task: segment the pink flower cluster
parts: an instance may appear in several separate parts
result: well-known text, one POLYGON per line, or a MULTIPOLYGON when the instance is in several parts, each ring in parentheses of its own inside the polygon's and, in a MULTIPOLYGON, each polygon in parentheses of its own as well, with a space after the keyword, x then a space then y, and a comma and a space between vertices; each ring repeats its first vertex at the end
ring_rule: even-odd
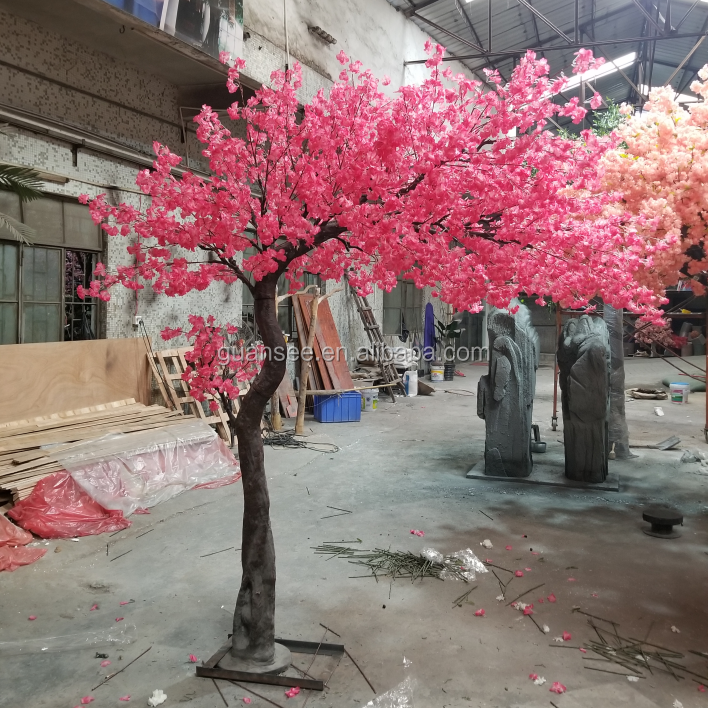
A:
MULTIPOLYGON (((382 93, 374 75, 341 52, 342 72, 327 94, 322 90, 302 109, 296 94, 302 80, 300 67, 272 73, 271 84, 228 108, 229 117, 243 128, 236 136, 222 123, 217 112, 206 106, 195 119, 211 175, 174 174, 182 159, 157 142, 153 169, 141 171, 136 182, 150 202, 141 210, 127 204, 112 206, 102 194, 90 202, 92 218, 110 235, 126 237, 133 264, 108 273, 100 264, 92 284, 79 295, 107 299, 114 285, 179 296, 220 283, 275 281, 284 273, 296 290, 306 270, 326 280, 347 278, 364 295, 376 285, 389 291, 401 274, 420 288, 425 287, 458 310, 480 311, 483 300, 502 307, 521 292, 535 293, 567 307, 583 305, 599 293, 610 304, 639 312, 660 302, 650 288, 636 284, 635 273, 650 266, 643 238, 624 226, 623 215, 607 209, 609 198, 602 190, 600 160, 614 143, 584 131, 582 141, 563 139, 546 130, 552 116, 565 115, 579 123, 586 111, 575 99, 565 105, 553 103, 568 79, 550 80, 547 61, 528 51, 505 84, 496 72, 488 73, 489 87, 441 66, 444 48, 428 44, 430 76, 420 84, 401 87, 393 98, 382 93)), ((237 392, 212 358, 222 332, 215 323, 192 320, 193 351, 189 379, 194 393, 237 392)), ((584 49, 577 55, 576 70, 585 71, 600 64, 584 49)), ((229 68, 228 89, 236 91, 243 61, 237 58, 229 68)))

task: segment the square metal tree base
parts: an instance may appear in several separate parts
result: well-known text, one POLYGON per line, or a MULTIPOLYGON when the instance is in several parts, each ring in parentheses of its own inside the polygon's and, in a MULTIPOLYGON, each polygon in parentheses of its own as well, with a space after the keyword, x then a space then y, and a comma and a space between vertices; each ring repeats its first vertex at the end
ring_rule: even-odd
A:
MULTIPOLYGON (((561 444, 549 442, 546 453, 534 453, 533 457, 534 465, 530 476, 525 478, 506 477, 485 475, 485 463, 483 459, 476 463, 467 474, 467 478, 497 482, 499 481, 520 484, 553 486, 591 490, 619 492, 619 474, 611 469, 604 482, 598 483, 581 482, 568 479, 565 474, 564 450, 561 444)), ((609 462, 611 466, 618 463, 609 462)))
MULTIPOLYGON (((196 673, 198 677, 212 678, 248 682, 287 687, 298 687, 303 689, 324 690, 324 682, 317 679, 301 678, 224 669, 216 666, 232 646, 230 640, 202 665, 196 667, 196 673)), ((334 656, 340 659, 344 653, 344 645, 293 640, 275 639, 276 642, 286 647, 293 653, 317 655, 334 656)))

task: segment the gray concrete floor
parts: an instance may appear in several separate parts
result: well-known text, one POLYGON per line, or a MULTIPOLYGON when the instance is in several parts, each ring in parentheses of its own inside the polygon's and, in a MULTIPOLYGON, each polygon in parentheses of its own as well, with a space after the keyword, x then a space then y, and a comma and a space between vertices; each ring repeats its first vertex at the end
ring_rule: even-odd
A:
MULTIPOLYGON (((680 451, 660 452, 639 447, 636 461, 610 463, 621 475, 620 493, 577 490, 465 479, 465 473, 483 454, 484 427, 476 415, 476 397, 445 393, 445 389, 474 392, 484 367, 464 366, 465 377, 437 386, 436 395, 381 403, 378 412, 363 414, 361 424, 307 424, 312 440, 336 442, 341 451, 329 455, 306 450, 266 450, 278 568, 277 633, 283 637, 320 641, 326 625, 336 632, 380 694, 404 679, 403 656, 412 662, 409 672, 417 679, 415 705, 436 707, 591 706, 621 705, 670 707, 677 698, 687 708, 708 705, 708 694, 699 693, 695 681, 657 674, 632 684, 620 676, 583 669, 589 663, 578 650, 557 647, 551 638, 570 631, 573 647, 594 636, 584 617, 571 611, 574 606, 619 623, 624 636, 643 637, 686 654, 685 665, 708 678, 708 662, 687 650, 708 651, 706 572, 708 565, 708 479, 698 464, 680 464, 680 451), (469 604, 454 609, 451 602, 468 588, 455 581, 377 583, 342 559, 325 560, 310 548, 323 542, 361 539, 363 548, 383 547, 418 552, 425 544, 447 553, 467 547, 507 568, 532 568, 509 585, 509 597, 544 582, 526 601, 554 593, 558 602, 537 604, 534 617, 552 629, 544 636, 529 619, 495 599, 500 589, 492 573, 479 576, 469 604), (641 509, 654 504, 673 504, 686 515, 681 540, 659 540, 642 534, 641 509), (548 692, 553 680, 569 688, 563 697, 548 692), (536 686, 527 678, 532 671, 547 678, 547 685, 536 686), (351 514, 322 519, 333 512, 328 506, 352 510, 351 514), (487 552, 478 545, 487 537, 495 546, 487 552), (409 534, 413 528, 425 531, 424 540, 409 534), (473 616, 482 607, 486 617, 473 616)), ((133 519, 133 527, 117 535, 48 542, 49 553, 35 565, 0 575, 0 642, 114 629, 119 615, 136 627, 136 643, 107 649, 112 665, 102 670, 94 649, 0 657, 0 705, 15 708, 73 708, 82 696, 93 695, 95 708, 123 705, 117 699, 127 694, 140 706, 157 687, 167 693, 166 707, 183 703, 199 708, 216 708, 224 704, 211 680, 195 678, 189 653, 205 660, 225 641, 239 584, 239 554, 233 550, 201 557, 229 547, 240 548, 241 490, 239 484, 220 489, 189 492, 133 519), (121 668, 150 646, 151 651, 105 685, 92 690, 109 671, 121 668)), ((656 417, 653 400, 627 403, 632 441, 651 444, 677 433, 687 447, 708 451, 703 439, 705 394, 692 394, 687 407, 661 402, 666 416, 656 417)), ((335 670, 326 692, 286 699, 281 688, 251 686, 281 706, 363 707, 375 695, 346 656, 335 670)), ((540 369, 534 415, 547 441, 559 440, 561 433, 551 431, 552 370, 540 369)), ((674 369, 656 360, 629 360, 628 384, 655 384, 674 369)), ((251 695, 254 707, 270 705, 247 690, 218 682, 230 707, 251 695)), ((309 672, 326 678, 334 667, 331 659, 318 658, 309 672)), ((311 659, 298 657, 298 665, 306 669, 311 659)))

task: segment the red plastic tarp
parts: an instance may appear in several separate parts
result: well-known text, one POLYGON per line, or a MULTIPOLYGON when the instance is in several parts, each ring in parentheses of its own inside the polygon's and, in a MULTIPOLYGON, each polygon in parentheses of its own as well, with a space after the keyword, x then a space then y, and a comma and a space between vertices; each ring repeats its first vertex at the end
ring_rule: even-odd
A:
POLYGON ((21 566, 31 564, 47 553, 47 548, 22 548, 32 540, 32 535, 9 521, 5 516, 0 514, 0 570, 13 571, 21 566))
POLYGON ((28 498, 20 501, 7 513, 23 528, 43 538, 66 538, 92 535, 123 530, 131 525, 130 520, 126 519, 121 511, 106 510, 79 487, 68 472, 57 472, 39 481, 28 498))

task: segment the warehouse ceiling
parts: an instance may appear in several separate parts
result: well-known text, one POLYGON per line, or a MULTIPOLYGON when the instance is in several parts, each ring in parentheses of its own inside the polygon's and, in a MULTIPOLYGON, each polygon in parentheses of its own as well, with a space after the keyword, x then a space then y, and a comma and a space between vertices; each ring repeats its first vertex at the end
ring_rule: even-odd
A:
MULTIPOLYGON (((596 56, 603 56, 608 62, 603 75, 595 77, 587 89, 587 101, 595 88, 604 98, 641 105, 646 98, 647 86, 656 87, 669 83, 680 97, 693 98, 689 88, 699 69, 708 62, 708 42, 704 39, 708 28, 708 0, 518 0, 387 0, 391 5, 407 16, 434 40, 447 48, 447 56, 457 58, 482 79, 484 68, 498 69, 503 78, 508 78, 520 56, 529 48, 549 61, 552 77, 563 71, 570 77, 574 55, 578 47, 591 48, 596 56)), ((566 99, 580 93, 580 86, 564 92, 566 99)))

